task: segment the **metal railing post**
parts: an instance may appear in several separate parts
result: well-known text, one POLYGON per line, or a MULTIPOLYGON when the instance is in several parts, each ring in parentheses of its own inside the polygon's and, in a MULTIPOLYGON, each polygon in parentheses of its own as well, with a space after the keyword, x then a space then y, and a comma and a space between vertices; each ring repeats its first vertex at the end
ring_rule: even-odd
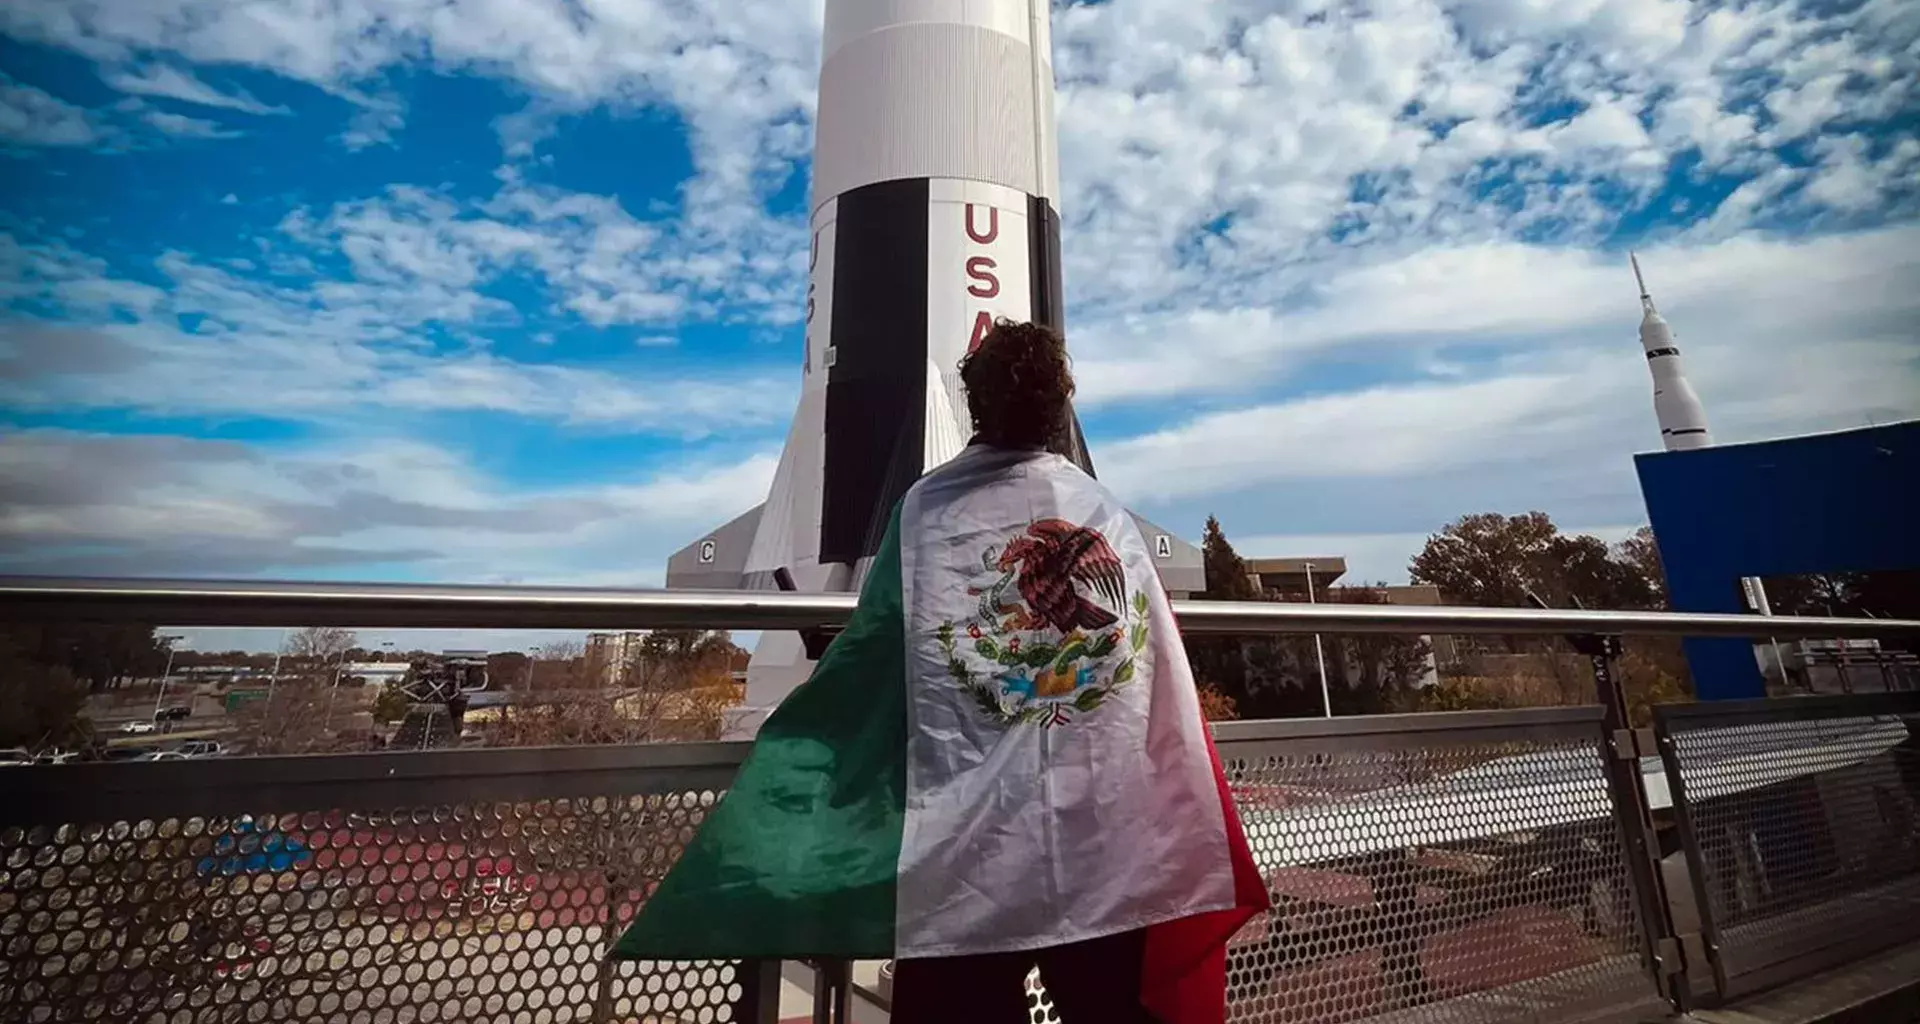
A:
POLYGON ((777 959, 742 960, 739 967, 742 983, 742 997, 740 1001, 738 1019, 747 1024, 778 1024, 782 981, 782 962, 777 959))
POLYGON ((1576 650, 1590 658, 1597 697, 1603 709, 1606 750, 1605 774, 1620 833, 1642 939, 1643 958, 1661 992, 1681 1011, 1688 1009, 1685 963, 1674 937, 1658 864, 1656 833, 1641 766, 1642 757, 1657 755, 1650 730, 1634 729, 1620 671, 1621 638, 1617 636, 1569 637, 1576 650))
MULTIPOLYGON (((1700 989, 1705 992, 1707 982, 1711 983, 1713 1001, 1720 1001, 1728 987, 1720 960, 1717 927, 1708 886, 1715 883, 1718 874, 1706 871, 1701 837, 1696 829, 1686 787, 1682 763, 1671 731, 1666 722, 1656 719, 1657 741, 1688 877, 1699 931, 1680 934, 1682 949, 1689 953, 1690 969, 1700 975, 1700 989)), ((1692 974, 1678 978, 1690 1002, 1697 1002, 1692 974)))
POLYGON ((841 959, 823 959, 814 961, 813 1024, 851 1024, 851 964, 841 959))

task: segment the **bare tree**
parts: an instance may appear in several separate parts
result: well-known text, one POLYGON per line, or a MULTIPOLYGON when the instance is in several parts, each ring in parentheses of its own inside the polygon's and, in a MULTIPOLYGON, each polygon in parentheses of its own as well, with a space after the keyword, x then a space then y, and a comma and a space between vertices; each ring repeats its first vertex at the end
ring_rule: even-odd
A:
POLYGON ((590 663, 576 642, 542 648, 530 671, 531 682, 518 691, 492 732, 492 742, 502 746, 577 745, 707 740, 720 738, 726 710, 742 697, 730 671, 737 650, 728 634, 702 631, 653 631, 633 646, 621 665, 590 663))
POLYGON ((335 739, 327 730, 324 722, 331 688, 312 678, 283 678, 275 682, 266 698, 248 703, 235 713, 238 734, 254 754, 307 753, 334 749, 335 739))
POLYGON ((289 658, 302 659, 315 664, 326 664, 342 656, 358 644, 357 636, 353 631, 338 627, 322 626, 303 628, 289 637, 283 651, 289 658))

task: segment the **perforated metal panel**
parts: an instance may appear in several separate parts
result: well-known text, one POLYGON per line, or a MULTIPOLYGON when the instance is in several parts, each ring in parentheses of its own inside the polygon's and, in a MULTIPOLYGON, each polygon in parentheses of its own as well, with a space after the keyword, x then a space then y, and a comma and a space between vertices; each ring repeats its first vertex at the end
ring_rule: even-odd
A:
POLYGON ((1660 710, 1661 743, 1696 892, 1721 995, 1729 998, 1920 935, 1920 700, 1904 695, 1889 697, 1790 698, 1660 710))
POLYGON ((1342 723, 1261 723, 1280 734, 1255 741, 1239 730, 1220 747, 1255 857, 1269 882, 1276 909, 1244 930, 1231 946, 1228 985, 1231 1021, 1338 1023, 1400 1014, 1419 1021, 1535 1021, 1638 1016, 1661 1006, 1645 968, 1593 708, 1490 716, 1422 716, 1342 723))
POLYGON ((1036 970, 1029 973, 1025 981, 1025 987, 1028 1004, 1029 1024, 1061 1024, 1051 1002, 1047 996, 1038 971, 1036 970))
MULTIPOLYGON (((357 787, 376 800, 382 788, 377 759, 360 759, 371 774, 362 788, 330 780, 334 807, 293 806, 228 780, 215 800, 232 814, 171 814, 157 789, 152 813, 0 827, 0 1018, 8 1021, 277 1022, 687 1022, 719 1024, 750 1020, 753 980, 740 963, 609 963, 606 950, 645 892, 663 876, 720 792, 715 786, 507 801, 452 800, 382 808, 352 797, 357 787)), ((559 789, 648 788, 648 772, 582 774, 557 766, 531 783, 559 789)), ((120 782, 153 782, 135 775, 169 765, 32 768, 35 772, 118 773, 120 782)), ((232 777, 269 763, 279 772, 341 758, 226 761, 232 777)), ((409 788, 472 789, 474 779, 422 779, 416 771, 409 788)), ((654 774, 651 782, 674 787, 679 780, 654 774)), ((476 751, 450 756, 471 767, 476 751)))

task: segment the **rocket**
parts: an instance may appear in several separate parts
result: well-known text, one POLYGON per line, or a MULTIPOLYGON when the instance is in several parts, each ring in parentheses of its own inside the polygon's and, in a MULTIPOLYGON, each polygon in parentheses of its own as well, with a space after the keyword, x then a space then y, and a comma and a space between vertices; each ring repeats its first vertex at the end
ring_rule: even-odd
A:
POLYGON ((1685 375, 1671 327, 1656 309, 1647 289, 1635 254, 1630 253, 1630 260, 1640 292, 1643 316, 1639 332, 1654 384, 1654 406, 1665 449, 1669 451, 1707 447, 1713 443, 1702 403, 1685 375))
MULTIPOLYGON (((809 270, 800 399, 766 501, 685 548, 668 560, 668 587, 855 592, 899 498, 926 470, 960 453, 972 432, 957 364, 999 317, 1042 323, 1064 332, 1058 166, 1049 0, 826 0, 812 173, 809 270)), ((735 726, 748 731, 811 671, 807 652, 796 634, 763 635, 749 667, 746 705, 735 726)), ((1199 550, 1141 519, 1170 591, 1204 589, 1199 550)), ((1076 415, 1057 452, 1092 474, 1093 466, 1076 415)))

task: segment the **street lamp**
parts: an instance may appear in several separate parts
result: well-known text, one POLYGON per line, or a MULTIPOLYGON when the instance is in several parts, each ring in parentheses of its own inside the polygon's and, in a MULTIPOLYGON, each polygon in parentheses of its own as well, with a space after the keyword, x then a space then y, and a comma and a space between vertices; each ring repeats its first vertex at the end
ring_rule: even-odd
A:
POLYGON ((323 738, 331 735, 331 721, 338 688, 344 666, 344 660, 347 650, 343 649, 337 657, 322 732, 323 738))
MULTIPOLYGON (((1330 696, 1321 634, 1317 632, 1313 635, 1319 680, 1323 704, 1323 717, 1332 718, 1330 696)), ((1309 604, 1317 604, 1313 579, 1314 562, 1308 561, 1303 563, 1305 569, 1309 604)))
POLYGON ((266 705, 260 717, 259 727, 256 731, 255 744, 260 745, 265 738, 270 718, 272 719, 278 675, 284 651, 291 633, 291 629, 283 629, 281 635, 279 644, 276 648, 270 674, 266 705))
POLYGON ((181 635, 168 635, 156 638, 167 648, 167 657, 165 667, 155 702, 153 716, 157 720, 161 710, 170 677, 171 669, 175 653, 173 643, 187 639, 181 635))

